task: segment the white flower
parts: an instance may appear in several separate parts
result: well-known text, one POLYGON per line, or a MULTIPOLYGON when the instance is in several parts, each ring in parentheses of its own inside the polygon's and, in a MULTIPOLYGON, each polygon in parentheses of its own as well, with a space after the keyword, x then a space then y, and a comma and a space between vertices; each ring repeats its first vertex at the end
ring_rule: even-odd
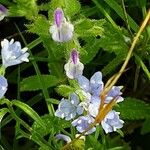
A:
POLYGON ((106 115, 104 119, 101 123, 102 126, 106 133, 109 133, 117 130, 118 129, 122 128, 123 126, 124 121, 119 118, 119 115, 120 113, 113 110, 111 111, 106 115))
POLYGON ((71 53, 69 61, 65 64, 64 68, 66 72, 67 77, 71 79, 75 79, 80 75, 82 75, 84 67, 84 65, 80 62, 78 54, 76 50, 74 48, 71 53))
POLYGON ((54 16, 54 24, 50 27, 49 31, 52 35, 52 39, 55 41, 59 42, 63 42, 71 40, 73 36, 74 26, 69 22, 67 22, 65 16, 64 18, 64 14, 61 8, 57 8, 55 11, 54 16))
POLYGON ((19 64, 23 62, 29 62, 28 55, 29 57, 29 53, 27 52, 25 52, 29 49, 26 47, 22 49, 21 50, 21 46, 20 42, 17 41, 15 42, 14 43, 14 39, 11 39, 10 43, 7 39, 4 39, 1 43, 1 48, 2 46, 1 52, 2 60, 2 64, 6 69, 9 66, 11 66, 19 64))

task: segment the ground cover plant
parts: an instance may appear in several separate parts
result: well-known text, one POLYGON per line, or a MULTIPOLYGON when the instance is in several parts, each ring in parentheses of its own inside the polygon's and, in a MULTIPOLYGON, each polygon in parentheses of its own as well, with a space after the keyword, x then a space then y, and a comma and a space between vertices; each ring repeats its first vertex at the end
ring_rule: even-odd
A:
POLYGON ((150 90, 149 86, 150 76, 149 70, 150 66, 150 2, 146 0, 81 0, 0 0, 0 29, 1 51, 0 82, 0 149, 5 150, 106 150, 149 150, 150 130, 150 106, 149 102, 150 90))

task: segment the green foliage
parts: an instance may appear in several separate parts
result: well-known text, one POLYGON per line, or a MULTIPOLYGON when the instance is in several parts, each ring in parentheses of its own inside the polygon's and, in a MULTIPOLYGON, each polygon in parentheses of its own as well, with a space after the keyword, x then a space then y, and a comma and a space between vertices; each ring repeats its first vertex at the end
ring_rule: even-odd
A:
POLYGON ((83 18, 85 19, 81 19, 75 22, 75 31, 77 35, 77 36, 81 37, 85 37, 94 36, 94 37, 99 35, 100 37, 103 33, 104 35, 104 26, 106 22, 104 19, 98 20, 83 18))
POLYGON ((60 95, 64 97, 68 97, 70 93, 74 92, 76 90, 72 87, 67 85, 61 85, 56 88, 57 93, 61 94, 60 95))
POLYGON ((30 20, 35 19, 33 18, 37 17, 38 13, 38 9, 36 4, 36 0, 29 0, 31 1, 27 0, 17 0, 13 1, 16 2, 10 6, 9 9, 9 15, 12 16, 23 16, 30 20))
MULTIPOLYGON (((33 91, 42 89, 42 87, 39 80, 38 76, 34 75, 35 76, 31 76, 22 80, 20 87, 21 87, 21 91, 33 91)), ((51 75, 41 75, 41 78, 43 78, 44 84, 46 88, 52 87, 55 86, 60 82, 55 76, 51 75)))
POLYGON ((107 136, 105 138, 106 142, 106 146, 108 150, 131 150, 131 148, 128 143, 126 143, 122 138, 121 140, 120 136, 116 136, 112 138, 113 137, 107 136))
POLYGON ((144 121, 141 131, 141 134, 146 134, 150 132, 150 117, 148 118, 144 121))
POLYGON ((63 8, 66 14, 71 17, 78 13, 80 10, 80 6, 81 8, 79 1, 77 0, 52 0, 51 3, 51 7, 54 11, 56 8, 61 8, 59 7, 63 8))
POLYGON ((31 107, 24 103, 17 100, 13 100, 12 102, 13 103, 11 104, 16 106, 22 110, 27 114, 35 121, 37 121, 38 125, 42 127, 43 128, 45 128, 45 124, 43 122, 41 118, 36 112, 37 111, 34 111, 31 107))
POLYGON ((49 36, 50 38, 49 29, 49 25, 50 27, 48 20, 43 16, 41 15, 40 14, 32 24, 26 25, 27 26, 29 30, 27 31, 34 33, 39 34, 37 35, 42 35, 49 36))
POLYGON ((115 108, 116 110, 116 111, 120 112, 121 118, 127 120, 139 120, 143 119, 150 118, 150 105, 145 103, 145 102, 142 101, 134 98, 129 97, 127 98, 122 102, 118 105, 120 106, 115 108))
POLYGON ((105 29, 105 31, 101 38, 100 39, 99 46, 104 49, 102 50, 109 52, 109 53, 113 53, 117 56, 112 60, 111 60, 109 64, 105 66, 102 70, 103 74, 106 75, 109 73, 110 73, 115 69, 117 68, 115 67, 122 63, 126 56, 128 52, 128 48, 129 49, 127 44, 125 40, 124 33, 120 28, 116 29, 110 24, 108 22, 107 24, 104 29, 105 29))
POLYGON ((83 40, 84 44, 81 49, 80 52, 81 60, 84 64, 88 63, 93 60, 93 59, 96 55, 100 49, 100 40, 95 37, 100 36, 104 34, 104 28, 106 21, 103 19, 99 20, 95 20, 87 19, 83 18, 85 19, 78 20, 75 24, 75 31, 77 35, 77 37, 79 37, 83 40), (91 44, 92 42, 92 46, 91 44))
POLYGON ((10 111, 6 108, 2 108, 1 110, 0 108, 0 123, 1 121, 5 115, 5 114, 9 112, 10 111))
POLYGON ((88 136, 87 137, 85 143, 85 149, 90 149, 88 150, 92 149, 90 150, 97 150, 95 149, 99 150, 97 149, 103 149, 104 147, 105 146, 101 144, 100 141, 97 140, 94 136, 90 135, 88 136))
MULTIPOLYGON (((126 20, 122 7, 114 0, 106 0, 105 2, 120 16, 126 23, 126 20)), ((137 32, 138 28, 139 28, 136 22, 127 14, 129 25, 133 30, 137 32)))
POLYGON ((37 132, 43 137, 51 133, 54 137, 54 134, 58 133, 64 129, 70 127, 70 122, 66 122, 65 120, 57 118, 57 117, 52 116, 48 115, 45 115, 41 117, 43 123, 45 124, 45 128, 43 129, 44 128, 40 126, 38 122, 39 121, 35 121, 33 125, 32 126, 32 137, 36 137, 37 132))

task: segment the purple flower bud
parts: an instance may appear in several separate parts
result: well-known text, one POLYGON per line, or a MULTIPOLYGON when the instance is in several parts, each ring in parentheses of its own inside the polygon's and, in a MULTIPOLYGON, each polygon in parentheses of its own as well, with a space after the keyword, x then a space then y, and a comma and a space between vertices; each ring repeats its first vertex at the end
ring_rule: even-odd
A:
POLYGON ((4 6, 0 4, 0 21, 4 19, 4 18, 7 14, 7 10, 4 6))
POLYGON ((71 53, 71 58, 74 64, 77 64, 78 58, 78 51, 77 53, 76 49, 73 49, 71 53))
POLYGON ((7 11, 7 10, 4 6, 0 4, 0 12, 6 13, 7 11))
POLYGON ((64 16, 63 12, 61 8, 57 8, 55 11, 55 22, 58 28, 59 27, 60 27, 61 24, 63 20, 64 16))

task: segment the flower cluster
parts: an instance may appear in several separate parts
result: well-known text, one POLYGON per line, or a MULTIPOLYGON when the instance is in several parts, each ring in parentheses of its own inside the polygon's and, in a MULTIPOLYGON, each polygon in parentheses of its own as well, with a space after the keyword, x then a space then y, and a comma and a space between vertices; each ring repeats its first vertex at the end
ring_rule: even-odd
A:
POLYGON ((3 97, 7 90, 7 86, 8 86, 7 80, 4 76, 5 69, 10 66, 16 65, 21 63, 24 62, 29 62, 28 56, 29 58, 29 53, 27 52, 28 48, 24 47, 26 48, 21 49, 21 45, 19 41, 14 42, 14 39, 11 39, 10 43, 7 39, 3 39, 5 40, 1 41, 1 47, 2 47, 1 51, 2 63, 0 78, 0 100, 3 97))
MULTIPOLYGON (((82 75, 84 67, 82 63, 80 62, 79 57, 77 52, 74 48, 71 53, 69 61, 65 64, 64 68, 66 72, 67 77, 71 79, 76 79, 80 87, 80 93, 82 93, 82 99, 80 103, 79 95, 73 93, 72 92, 69 100, 62 99, 55 113, 56 116, 61 118, 65 118, 66 120, 70 120, 75 118, 76 119, 72 121, 72 126, 75 126, 77 130, 81 133, 86 130, 89 126, 90 124, 94 122, 95 118, 98 114, 99 109, 101 102, 100 96, 102 92, 104 89, 104 84, 102 80, 102 73, 98 71, 88 80, 85 76, 82 75)), ((107 133, 115 131, 118 129, 122 128, 124 121, 119 118, 119 112, 114 111, 116 110, 110 110, 112 111, 108 112, 104 119, 101 121, 101 125, 105 132, 107 133)), ((122 95, 121 88, 123 87, 117 86, 113 86, 112 88, 105 97, 104 102, 104 107, 110 102, 114 99, 116 99, 116 103, 122 102, 124 99, 120 96, 122 95)), ((92 129, 86 132, 86 134, 90 134, 94 132, 96 129, 94 126, 92 129)))

